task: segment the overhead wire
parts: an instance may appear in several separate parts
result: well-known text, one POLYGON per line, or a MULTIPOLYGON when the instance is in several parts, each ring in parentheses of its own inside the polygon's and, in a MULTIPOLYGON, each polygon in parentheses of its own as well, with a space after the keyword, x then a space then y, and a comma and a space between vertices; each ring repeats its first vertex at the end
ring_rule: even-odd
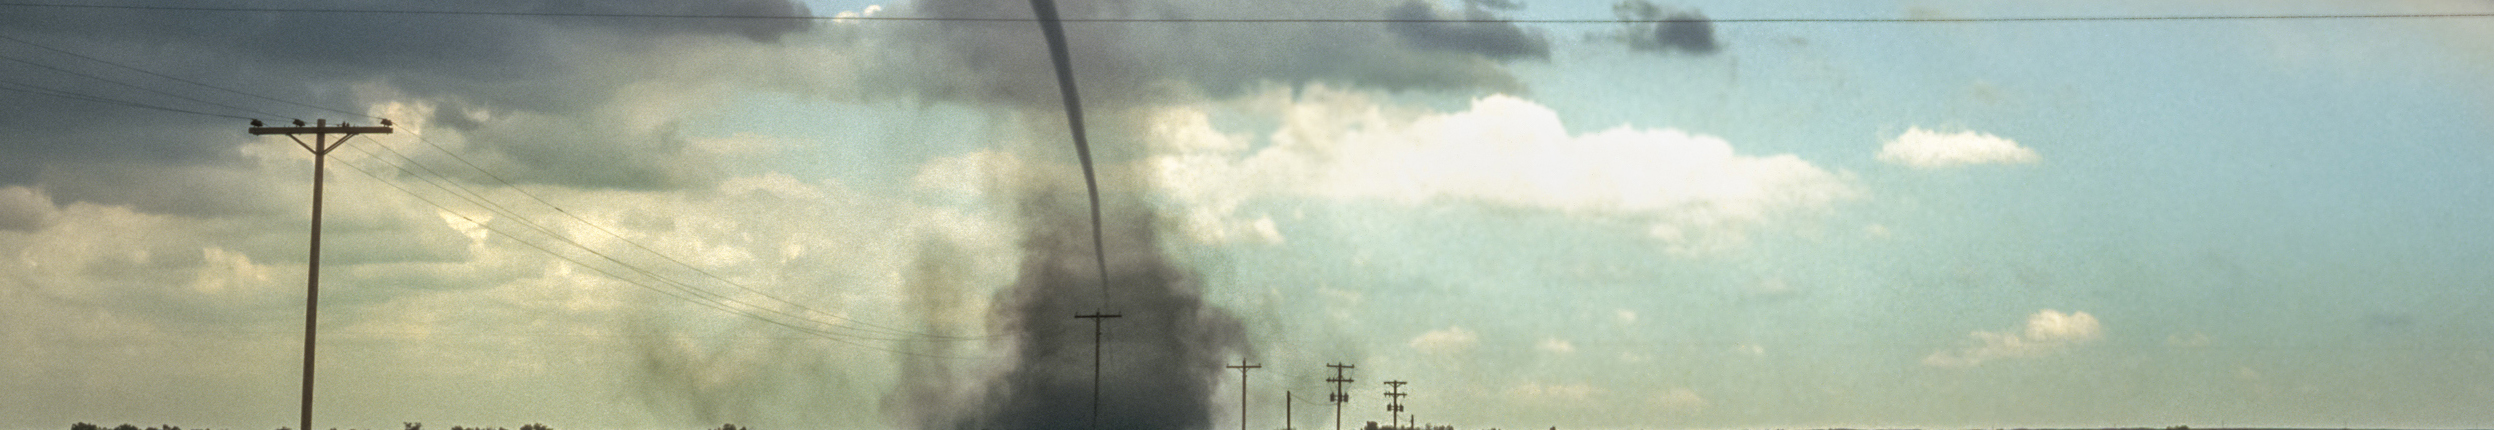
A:
MULTIPOLYGON (((946 341, 991 339, 997 335, 962 336, 927 333, 890 327, 820 310, 756 289, 652 248, 620 233, 579 216, 430 140, 415 135, 416 140, 542 205, 640 250, 750 294, 792 307, 801 312, 843 321, 834 322, 792 313, 779 306, 767 306, 751 303, 687 284, 594 250, 464 185, 450 176, 386 145, 381 148, 432 176, 419 175, 406 167, 380 159, 380 155, 358 146, 366 155, 484 210, 505 216, 541 234, 558 239, 650 278, 664 281, 699 299, 677 296, 682 299, 732 303, 837 330, 857 331, 841 335, 887 341, 916 340, 941 340, 946 341)), ((377 116, 276 98, 172 76, 146 69, 0 34, 2 39, 160 78, 263 100, 380 120, 377 116)), ((26 84, 0 81, 0 89, 84 101, 234 119, 254 119, 241 116, 220 114, 109 98, 26 84)), ((12 57, 0 58, 202 103, 276 117, 287 116, 253 109, 201 100, 12 57)), ((431 200, 418 197, 446 211, 451 210, 431 200)), ((391 185, 412 195, 414 191, 391 185)), ((551 249, 531 246, 552 253, 551 249)), ((747 317, 761 317, 744 312, 747 317)))
POLYGON ((146 109, 223 118, 249 120, 254 119, 248 117, 191 110, 95 96, 16 82, 0 81, 0 90, 5 90, 65 99, 146 109))
MULTIPOLYGON (((1680 18, 1658 19, 1398 19, 1376 18, 1064 18, 1056 21, 1078 23, 1495 23, 1518 24, 1621 24, 1694 22, 1717 23, 1958 23, 2293 20, 2494 18, 2494 13, 2414 13, 2410 14, 2328 14, 1996 17, 1956 18, 1680 18)), ((144 5, 112 5, 0 2, 0 7, 35 7, 207 12, 403 14, 444 15, 627 18, 887 21, 1032 22, 1036 18, 1023 18, 728 15, 474 11, 316 8, 259 8, 144 5)), ((805 312, 836 316, 767 294, 638 243, 609 228, 593 223, 538 196, 426 139, 425 143, 557 212, 651 254, 747 292, 795 306, 805 312)), ((157 110, 238 119, 248 118, 83 94, 20 83, 0 82, 0 89, 61 98, 157 110)), ((5 36, 0 38, 174 81, 275 102, 345 114, 372 117, 366 114, 273 98, 171 76, 5 36)), ((12 57, 0 58, 199 103, 276 117, 284 115, 189 97, 12 57)), ((469 189, 464 198, 481 207, 498 207, 500 212, 516 213, 469 189)), ((943 337, 890 328, 850 319, 857 324, 901 334, 943 337)), ((522 223, 542 232, 551 232, 545 226, 531 222, 522 223)), ((425 166, 434 176, 448 177, 425 166)), ((778 312, 775 307, 753 306, 778 312)))
MULTIPOLYGON (((724 300, 825 326, 860 331, 863 335, 882 336, 875 340, 971 340, 989 338, 981 336, 960 336, 926 333, 884 326, 829 312, 822 311, 745 285, 649 247, 619 233, 573 214, 530 193, 532 198, 569 216, 575 221, 611 236, 635 248, 755 296, 762 297, 802 312, 844 321, 840 322, 825 321, 784 310, 779 306, 765 306, 738 300, 661 275, 650 269, 611 257, 606 258, 616 264, 628 266, 635 272, 688 289, 700 291, 699 295, 717 300, 724 300)), ((488 197, 424 163, 387 145, 380 145, 380 149, 433 177, 413 175, 428 184, 457 196, 480 208, 503 215, 546 236, 555 237, 583 249, 589 247, 488 197)), ((380 158, 380 154, 364 149, 371 157, 380 158)), ((519 187, 505 182, 511 189, 518 191, 519 187)))
POLYGON ((273 118, 284 116, 277 114, 228 104, 213 102, 129 83, 32 61, 0 54, 0 60, 7 60, 55 71, 61 73, 72 75, 179 99, 249 113, 269 115, 273 118))
MULTIPOLYGON (((440 202, 387 180, 367 166, 342 159, 341 163, 360 173, 454 217, 501 235, 512 241, 606 276, 660 294, 706 307, 789 329, 815 337, 853 346, 918 357, 963 360, 973 360, 986 358, 931 354, 884 347, 865 342, 869 340, 895 340, 891 339, 863 338, 853 334, 839 333, 780 320, 728 305, 734 303, 752 307, 756 306, 729 298, 717 300, 699 298, 698 289, 674 283, 677 292, 639 281, 532 241, 448 207, 440 202)), ((667 280, 574 241, 557 236, 555 240, 568 243, 584 251, 643 274, 652 279, 667 280)), ((378 153, 366 152, 367 161, 381 160, 378 153)), ((414 174, 401 166, 380 161, 405 173, 414 174)))
MULTIPOLYGON (((2166 22, 2198 21, 2494 18, 2494 13, 2444 13, 2436 14, 2256 15, 2007 17, 2003 18, 1762 18, 1629 20, 1625 19, 1353 19, 1243 18, 1175 19, 1068 18, 1060 21, 1072 23, 1485 23, 1529 24, 1752 23, 1902 24, 1927 23, 2166 22)), ((837 333, 787 322, 728 305, 734 303, 821 325, 827 323, 736 300, 660 276, 564 237, 479 193, 385 145, 383 149, 464 191, 444 190, 490 212, 509 214, 517 222, 648 277, 672 283, 679 290, 671 291, 629 278, 514 235, 487 222, 479 221, 390 181, 360 165, 349 163, 356 171, 463 220, 511 238, 511 240, 604 275, 665 295, 841 343, 907 355, 959 359, 964 357, 937 356, 879 347, 849 337, 855 334, 837 333)), ((221 8, 203 7, 0 3, 4 6, 232 12, 337 13, 636 18, 834 20, 908 22, 919 21, 1030 22, 1030 18, 851 17, 699 15, 326 9, 221 8)), ((786 303, 808 313, 818 313, 880 329, 898 330, 819 311, 767 294, 635 242, 620 233, 579 216, 461 157, 455 152, 420 136, 415 139, 453 158, 510 189, 594 229, 668 261, 759 296, 786 303)), ((247 118, 98 97, 16 83, 0 82, 0 89, 84 101, 235 119, 247 118)), ((161 74, 1 36, 5 39, 181 82, 287 104, 352 115, 372 116, 251 94, 161 74)), ((384 164, 421 179, 426 176, 384 159, 379 153, 366 149, 367 161, 384 164)), ((264 112, 182 97, 187 100, 260 113, 264 112)), ((1291 399, 1302 404, 1325 405, 1307 400, 1291 399)), ((1 56, 6 59, 53 68, 23 60, 1 56)))
POLYGON ((265 96, 173 76, 138 67, 99 58, 6 35, 0 33, 0 40, 6 40, 90 61, 173 81, 248 97, 330 112, 364 117, 377 120, 382 118, 340 109, 309 104, 265 96))
MULTIPOLYGON (((616 239, 634 248, 750 294, 760 296, 793 307, 804 312, 819 314, 894 335, 912 336, 943 340, 965 340, 994 338, 994 334, 968 336, 935 334, 885 326, 812 308, 765 292, 652 248, 605 226, 582 217, 470 161, 451 150, 419 135, 413 138, 494 181, 572 220, 616 239)), ((385 146, 383 148, 412 163, 422 164, 411 157, 385 146)), ((449 177, 427 167, 423 168, 440 176, 449 177)))
MULTIPOLYGON (((492 201, 473 189, 460 184, 428 166, 383 144, 382 150, 389 152, 433 177, 421 175, 396 162, 381 160, 381 154, 363 146, 356 147, 373 160, 388 164, 429 185, 460 198, 481 209, 499 214, 540 234, 596 255, 631 272, 676 288, 701 300, 755 309, 827 327, 857 329, 852 327, 795 314, 775 306, 764 306, 698 287, 659 273, 652 269, 624 261, 620 258, 600 251, 492 201)), ((851 333, 847 335, 874 340, 893 341, 906 339, 902 337, 875 337, 880 336, 907 336, 907 333, 884 333, 862 330, 869 333, 851 333)), ((772 297, 785 303, 794 303, 772 297)))

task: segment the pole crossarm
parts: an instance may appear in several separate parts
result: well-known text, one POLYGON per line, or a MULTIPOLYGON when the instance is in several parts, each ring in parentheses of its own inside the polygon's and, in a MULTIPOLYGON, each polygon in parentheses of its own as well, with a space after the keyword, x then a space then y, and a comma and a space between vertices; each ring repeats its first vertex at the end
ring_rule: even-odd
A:
POLYGON ((252 127, 246 130, 249 134, 260 135, 283 134, 294 140, 300 146, 318 156, 323 156, 340 146, 348 139, 359 134, 389 134, 393 132, 392 126, 352 126, 342 123, 337 126, 328 126, 324 118, 316 126, 306 127, 252 127), (314 142, 305 142, 297 135, 310 134, 315 136, 314 142), (333 141, 326 138, 330 134, 342 135, 333 141))
POLYGON ((393 132, 393 127, 381 126, 341 126, 315 127, 253 127, 248 129, 249 134, 256 135, 285 134, 312 134, 319 133, 342 134, 389 134, 393 132))

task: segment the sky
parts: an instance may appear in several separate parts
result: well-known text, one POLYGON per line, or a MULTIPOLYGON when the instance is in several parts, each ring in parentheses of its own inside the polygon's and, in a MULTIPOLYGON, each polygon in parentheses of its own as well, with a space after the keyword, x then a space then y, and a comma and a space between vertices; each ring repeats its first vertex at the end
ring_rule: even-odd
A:
POLYGON ((1177 19, 1354 18, 1380 22, 1066 22, 1066 36, 1099 177, 1107 274, 1096 270, 1080 171, 1045 44, 1027 3, 1010 1, 235 1, 184 5, 85 1, 0 6, 0 281, 0 428, 57 428, 80 422, 252 430, 296 425, 314 156, 290 139, 246 134, 249 120, 394 123, 393 134, 352 136, 326 158, 315 427, 548 425, 560 429, 800 428, 954 430, 1081 428, 1092 362, 1089 312, 1125 313, 1101 323, 1107 418, 1113 427, 1198 430, 1239 426, 1242 380, 1249 428, 1292 426, 1330 428, 1333 364, 1349 364, 1345 426, 1388 419, 1384 380, 1406 381, 1403 417, 1466 429, 2193 427, 2466 428, 2494 422, 2494 243, 2494 17, 1941 22, 1764 22, 1760 20, 2494 13, 2494 3, 2451 1, 2120 1, 2040 4, 1967 1, 1060 0, 1065 18, 1177 19), (1668 23, 1412 22, 1425 19, 1676 20, 1668 23), (687 18, 694 15, 973 19, 939 20, 687 18))

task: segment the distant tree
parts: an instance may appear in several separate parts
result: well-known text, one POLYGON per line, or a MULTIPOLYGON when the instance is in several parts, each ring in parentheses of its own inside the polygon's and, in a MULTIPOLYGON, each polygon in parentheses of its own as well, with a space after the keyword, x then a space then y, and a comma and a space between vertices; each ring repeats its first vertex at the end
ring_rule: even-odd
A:
POLYGON ((81 422, 72 425, 70 429, 73 430, 103 430, 99 425, 81 422))
POLYGON ((747 427, 740 427, 730 423, 724 425, 714 430, 753 430, 747 427))
POLYGON ((403 422, 404 430, 422 430, 422 424, 414 422, 403 422))
POLYGON ((522 426, 519 430, 553 430, 548 426, 541 424, 533 423, 531 424, 522 426))
POLYGON ((127 423, 114 427, 113 430, 140 430, 139 428, 133 425, 127 423))

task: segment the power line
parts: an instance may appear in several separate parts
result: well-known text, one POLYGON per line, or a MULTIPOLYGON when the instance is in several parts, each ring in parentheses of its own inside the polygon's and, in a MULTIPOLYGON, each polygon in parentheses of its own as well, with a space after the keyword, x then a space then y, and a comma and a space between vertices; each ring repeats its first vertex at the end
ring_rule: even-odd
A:
POLYGON ((358 116, 376 120, 383 119, 363 113, 354 112, 333 108, 302 103, 265 96, 173 76, 121 63, 90 56, 5 35, 0 35, 0 40, 6 40, 46 50, 165 79, 244 96, 270 101, 348 115, 358 116))
MULTIPOLYGON (((814 330, 822 334, 852 336, 875 340, 900 340, 910 337, 946 340, 984 339, 994 336, 948 336, 910 331, 878 325, 832 313, 820 311, 752 288, 653 249, 607 228, 573 214, 537 195, 526 190, 437 144, 418 136, 418 140, 518 192, 583 224, 614 237, 637 248, 716 280, 727 283, 751 294, 789 305, 805 312, 842 320, 872 329, 856 328, 849 324, 835 323, 788 313, 775 307, 755 305, 695 287, 658 275, 654 271, 627 263, 562 236, 551 228, 530 220, 508 207, 500 205, 476 190, 465 187, 442 173, 387 145, 381 148, 434 177, 441 177, 444 181, 437 181, 402 166, 380 160, 381 156, 370 149, 358 147, 371 161, 389 164, 396 169, 460 198, 481 209, 507 216, 534 230, 600 256, 651 278, 666 281, 701 299, 729 302, 751 308, 761 309, 822 326, 862 331, 866 334, 844 334, 814 330), (903 336, 898 338, 874 336, 903 336)), ((0 90, 5 90, 74 100, 216 117, 248 120, 253 118, 177 108, 103 97, 21 83, 0 81, 0 90)), ((340 112, 346 111, 285 100, 199 82, 187 80, 147 70, 5 36, 1 37, 12 41, 176 81, 271 101, 340 112)), ((0 58, 137 88, 134 84, 95 77, 29 61, 0 56, 0 58)), ((404 188, 389 184, 398 189, 446 211, 451 211, 447 207, 404 188)), ((275 116, 284 116, 235 106, 216 104, 222 106, 275 116)), ((562 258, 560 253, 522 241, 532 247, 562 258)), ((619 279, 625 278, 603 270, 598 271, 619 279)), ((750 313, 738 312, 749 317, 767 319, 750 313)), ((564 258, 587 266, 582 261, 564 258)), ((676 297, 691 300, 699 300, 682 296, 676 297)), ((510 234, 494 228, 497 233, 510 234)), ((358 166, 359 172, 369 174, 358 166)), ((140 88, 154 92, 165 93, 150 89, 140 88)), ((355 115, 376 118, 369 115, 355 115)), ((194 101, 200 100, 182 97, 194 101)))
MULTIPOLYGON (((607 227, 575 214, 460 156, 455 152, 418 135, 417 140, 518 193, 579 223, 616 239, 634 248, 750 294, 793 307, 803 312, 821 315, 867 328, 857 330, 887 335, 940 340, 971 340, 994 338, 995 334, 969 335, 944 335, 885 326, 833 313, 817 310, 799 303, 770 294, 720 275, 643 244, 607 227)), ((428 172, 440 177, 469 194, 477 197, 473 200, 492 201, 479 193, 465 186, 407 155, 383 145, 383 149, 428 172)), ((527 219, 505 206, 491 204, 501 212, 523 221, 527 219)), ((556 234, 547 229, 538 228, 542 233, 556 234)), ((845 324, 821 322, 826 325, 841 326, 845 324)))
MULTIPOLYGON (((734 307, 722 302, 704 299, 689 291, 681 293, 652 285, 554 250, 541 244, 522 239, 508 231, 454 210, 432 199, 384 179, 364 166, 345 162, 353 170, 462 220, 508 238, 512 241, 616 280, 684 301, 786 328, 818 338, 860 347, 913 356, 946 359, 978 359, 982 357, 962 357, 930 354, 879 347, 853 339, 853 335, 831 332, 816 328, 801 326, 734 307)), ((569 243, 584 251, 607 259, 611 262, 623 264, 612 257, 563 238, 557 237, 558 241, 569 243)), ((367 163, 379 160, 377 153, 368 153, 367 163)), ((412 174, 402 167, 398 170, 412 174)), ((681 291, 686 287, 674 285, 681 291)))
MULTIPOLYGON (((755 289, 651 248, 615 231, 574 214, 445 148, 419 135, 417 140, 507 187, 572 219, 643 251, 754 295, 769 299, 811 314, 817 314, 869 328, 862 329, 787 313, 775 308, 739 303, 829 327, 846 328, 875 335, 912 337, 945 340, 986 339, 994 336, 947 336, 888 327, 815 309, 755 289)), ((381 149, 444 181, 436 182, 403 167, 397 169, 483 209, 510 217, 543 234, 559 238, 563 236, 466 186, 410 156, 384 144, 381 149)), ((0 34, 2 39, 174 81, 265 100, 377 119, 373 116, 286 100, 181 78, 0 34)), ((19 83, 23 88, 0 87, 9 90, 85 101, 237 119, 249 118, 152 105, 88 95, 19 83)), ((280 117, 284 115, 193 99, 25 60, 1 56, 0 58, 194 101, 280 117)), ((666 279, 649 270, 610 257, 610 260, 656 279, 666 279)), ((672 283, 715 299, 728 299, 724 296, 667 279, 672 283)), ((369 149, 357 147, 371 157, 380 157, 369 149)), ((587 250, 585 245, 564 238, 569 243, 587 250)), ((878 340, 901 340, 888 338, 874 338, 878 340)))
MULTIPOLYGON (((890 341, 911 340, 911 336, 930 337, 936 336, 904 332, 878 332, 792 313, 774 306, 764 306, 711 291, 662 275, 651 269, 633 264, 593 248, 495 203, 470 189, 446 178, 439 181, 392 162, 382 160, 379 153, 358 147, 368 156, 368 161, 381 162, 480 208, 504 216, 540 234, 597 256, 630 272, 666 285, 684 293, 677 298, 702 301, 736 309, 754 309, 822 327, 860 331, 865 333, 842 333, 824 329, 812 329, 813 332, 865 340, 890 341)), ((395 154, 420 170, 440 176, 436 171, 385 146, 383 150, 395 154)), ((754 290, 755 295, 769 297, 808 312, 838 317, 834 314, 814 310, 754 290)), ((765 320, 769 317, 746 311, 731 311, 749 317, 765 320)), ((620 280, 629 279, 600 270, 620 280)), ((539 247, 558 257, 564 256, 539 247)), ((435 202, 417 196, 428 203, 435 202)), ((510 234, 496 229, 496 233, 510 234)))
MULTIPOLYGON (((557 211, 572 216, 574 220, 607 234, 636 248, 752 294, 766 298, 808 314, 817 314, 869 327, 871 330, 812 318, 781 310, 776 306, 760 306, 738 300, 659 275, 655 271, 613 258, 607 259, 655 279, 661 279, 687 289, 701 291, 703 296, 730 301, 820 325, 866 332, 859 337, 876 336, 901 336, 897 338, 867 337, 876 340, 904 340, 910 337, 932 338, 954 340, 967 338, 920 333, 881 326, 818 310, 751 288, 652 249, 618 233, 555 207, 557 211)), ((443 179, 438 181, 419 175, 415 175, 421 180, 491 212, 502 214, 540 233, 586 249, 588 245, 579 243, 543 224, 529 219, 508 207, 495 202, 474 189, 461 184, 429 166, 393 148, 382 145, 381 149, 429 174, 443 179)), ((378 153, 367 153, 377 158, 378 153)), ((400 169, 411 174, 416 172, 400 169)))
POLYGON ((232 119, 249 120, 253 118, 154 105, 89 95, 20 83, 0 81, 0 90, 6 90, 65 99, 163 111, 232 119))
MULTIPOLYGON (((1518 24, 1638 24, 1661 23, 1849 23, 1884 24, 2151 21, 2213 21, 2494 18, 2494 13, 2460 13, 2159 15, 2064 16, 1951 18, 1837 18, 1781 17, 1706 19, 1700 18, 1632 19, 1404 19, 1382 18, 1062 18, 1059 22, 1076 23, 1491 23, 1518 24)), ((0 2, 0 7, 133 10, 187 12, 376 14, 595 18, 854 21, 918 22, 1032 22, 1038 19, 1021 17, 942 17, 676 14, 485 11, 388 9, 210 7, 198 6, 112 5, 0 2)))
POLYGON ((243 112, 267 115, 272 119, 286 116, 258 110, 203 100, 102 77, 18 58, 0 55, 0 60, 6 60, 51 70, 58 72, 166 96, 198 103, 221 107, 243 112))

